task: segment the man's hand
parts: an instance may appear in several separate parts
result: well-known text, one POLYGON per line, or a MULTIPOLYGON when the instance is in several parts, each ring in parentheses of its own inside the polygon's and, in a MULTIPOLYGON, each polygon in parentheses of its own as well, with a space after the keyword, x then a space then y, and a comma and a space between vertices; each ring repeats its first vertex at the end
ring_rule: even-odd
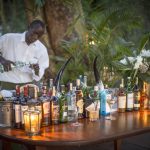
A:
POLYGON ((30 67, 32 69, 35 71, 35 75, 39 76, 39 71, 40 67, 39 69, 39 64, 31 64, 30 67))
POLYGON ((0 64, 2 64, 4 68, 4 71, 8 72, 8 71, 12 70, 11 65, 11 64, 15 66, 15 63, 9 60, 7 60, 1 56, 0 57, 0 64))

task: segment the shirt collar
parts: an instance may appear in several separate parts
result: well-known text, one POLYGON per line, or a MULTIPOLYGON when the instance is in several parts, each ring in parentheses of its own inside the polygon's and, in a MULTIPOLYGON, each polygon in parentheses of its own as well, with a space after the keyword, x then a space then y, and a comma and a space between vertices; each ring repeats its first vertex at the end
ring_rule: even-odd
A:
MULTIPOLYGON (((25 39, 25 35, 27 31, 26 31, 22 33, 21 38, 21 42, 26 42, 25 39)), ((36 47, 37 41, 36 41, 33 43, 29 45, 35 45, 36 47)))

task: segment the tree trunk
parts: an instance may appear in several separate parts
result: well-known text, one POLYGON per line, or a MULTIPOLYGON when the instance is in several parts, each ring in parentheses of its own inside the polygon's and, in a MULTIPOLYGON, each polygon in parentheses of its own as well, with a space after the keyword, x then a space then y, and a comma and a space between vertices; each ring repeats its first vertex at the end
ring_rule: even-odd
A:
MULTIPOLYGON (((73 28, 73 32, 69 35, 66 34, 68 30, 71 26, 75 19, 81 12, 80 10, 82 9, 78 9, 76 8, 81 8, 81 5, 80 0, 76 1, 77 0, 72 0, 72 5, 68 5, 64 2, 66 1, 54 0, 46 0, 46 3, 44 7, 46 19, 47 19, 48 28, 50 39, 50 43, 55 55, 62 56, 63 51, 60 46, 63 39, 68 40, 70 40, 75 37, 79 37, 83 30, 80 30, 80 34, 75 28, 73 28)), ((80 28, 82 27, 78 20, 76 24, 79 28, 79 24, 80 24, 80 28)))

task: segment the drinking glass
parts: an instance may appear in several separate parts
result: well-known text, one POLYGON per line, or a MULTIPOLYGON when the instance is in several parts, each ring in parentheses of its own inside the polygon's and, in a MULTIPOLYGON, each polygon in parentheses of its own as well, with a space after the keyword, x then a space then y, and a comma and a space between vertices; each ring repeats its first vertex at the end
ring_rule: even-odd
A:
POLYGON ((115 120, 117 119, 113 116, 112 115, 112 108, 113 106, 116 102, 116 100, 112 98, 113 99, 107 99, 107 102, 110 108, 110 112, 109 116, 106 117, 107 120, 115 120))
POLYGON ((79 107, 76 107, 75 112, 75 117, 74 121, 76 121, 71 124, 73 126, 83 126, 81 125, 83 124, 78 122, 78 117, 79 107))

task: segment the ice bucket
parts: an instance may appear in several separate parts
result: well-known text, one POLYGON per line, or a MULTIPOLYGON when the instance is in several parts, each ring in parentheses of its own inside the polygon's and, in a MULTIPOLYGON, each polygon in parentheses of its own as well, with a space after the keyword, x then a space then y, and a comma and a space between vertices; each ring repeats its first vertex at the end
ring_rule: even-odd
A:
POLYGON ((0 101, 0 127, 12 127, 13 123, 12 125, 13 118, 12 120, 13 114, 13 102, 8 100, 6 101, 0 101))

